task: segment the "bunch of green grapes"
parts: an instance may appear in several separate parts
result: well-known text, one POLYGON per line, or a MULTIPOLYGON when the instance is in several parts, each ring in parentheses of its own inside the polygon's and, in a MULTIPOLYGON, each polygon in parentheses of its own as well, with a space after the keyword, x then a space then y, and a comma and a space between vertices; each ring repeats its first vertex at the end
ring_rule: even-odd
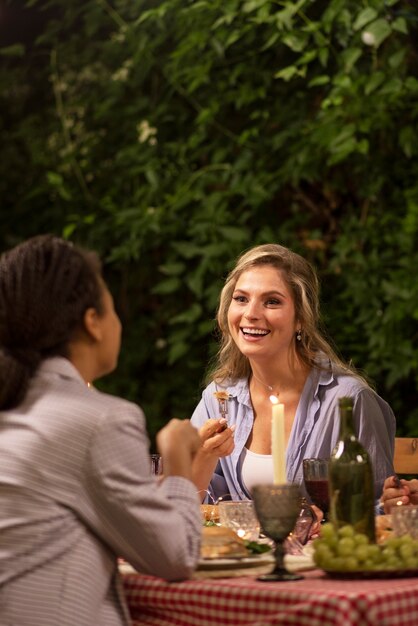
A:
POLYGON ((352 526, 346 525, 338 530, 330 523, 325 523, 321 530, 321 536, 313 542, 315 564, 319 567, 326 570, 342 572, 412 569, 418 569, 418 540, 414 540, 408 535, 400 537, 391 537, 381 544, 371 543, 365 534, 356 532, 352 526))

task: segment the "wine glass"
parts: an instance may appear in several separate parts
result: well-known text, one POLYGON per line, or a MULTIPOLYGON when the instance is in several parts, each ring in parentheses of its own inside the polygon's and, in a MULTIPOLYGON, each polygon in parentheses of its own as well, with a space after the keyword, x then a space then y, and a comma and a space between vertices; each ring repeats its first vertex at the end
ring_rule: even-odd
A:
POLYGON ((163 474, 162 458, 160 454, 156 453, 156 454, 150 454, 151 473, 157 476, 163 474))
POLYGON ((252 491, 255 509, 261 525, 262 531, 275 542, 275 568, 271 573, 260 576, 257 580, 266 581, 281 581, 298 580, 304 577, 297 574, 291 573, 284 567, 284 549, 283 544, 287 536, 293 529, 301 507, 301 495, 299 486, 295 484, 269 485, 255 485, 252 491))
POLYGON ((284 542, 284 549, 287 554, 299 555, 303 554, 303 550, 309 539, 311 529, 316 520, 316 516, 311 506, 305 498, 302 498, 301 509, 296 520, 295 526, 284 542))
POLYGON ((256 514, 253 501, 240 500, 242 501, 221 501, 218 506, 219 510, 219 517, 221 526, 228 527, 235 531, 238 536, 247 541, 257 541, 260 531, 260 523, 256 514))
POLYGON ((328 464, 328 460, 319 458, 303 459, 303 476, 306 490, 313 504, 320 508, 324 516, 322 520, 322 524, 328 521, 329 503, 328 464))

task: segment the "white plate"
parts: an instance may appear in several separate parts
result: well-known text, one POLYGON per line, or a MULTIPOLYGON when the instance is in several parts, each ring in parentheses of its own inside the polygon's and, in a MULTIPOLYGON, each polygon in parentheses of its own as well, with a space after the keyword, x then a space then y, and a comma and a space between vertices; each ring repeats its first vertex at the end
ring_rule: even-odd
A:
POLYGON ((315 569, 316 566, 311 555, 307 554, 296 555, 286 554, 284 558, 284 563, 286 568, 291 572, 306 571, 306 570, 315 569))
POLYGON ((239 569, 259 566, 274 563, 274 556, 270 553, 264 553, 246 557, 236 558, 201 559, 196 570, 218 570, 239 569))

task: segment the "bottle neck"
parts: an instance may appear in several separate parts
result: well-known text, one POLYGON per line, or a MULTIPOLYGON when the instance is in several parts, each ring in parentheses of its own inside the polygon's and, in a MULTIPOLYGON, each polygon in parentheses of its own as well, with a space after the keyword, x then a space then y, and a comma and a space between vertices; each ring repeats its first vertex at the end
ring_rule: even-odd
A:
POLYGON ((340 437, 341 439, 345 438, 349 438, 351 436, 355 436, 354 428, 352 407, 348 406, 343 406, 345 407, 340 407, 340 437))

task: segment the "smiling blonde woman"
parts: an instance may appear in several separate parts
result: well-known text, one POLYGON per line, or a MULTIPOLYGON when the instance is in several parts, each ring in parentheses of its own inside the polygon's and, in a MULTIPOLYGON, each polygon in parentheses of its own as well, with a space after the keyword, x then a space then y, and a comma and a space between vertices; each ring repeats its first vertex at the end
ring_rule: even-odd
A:
POLYGON ((354 417, 358 437, 370 454, 374 469, 376 499, 380 496, 384 479, 393 472, 392 460, 394 447, 395 419, 390 407, 355 370, 338 357, 320 330, 319 285, 315 270, 303 257, 278 244, 267 244, 252 248, 241 256, 227 278, 220 296, 217 319, 221 337, 217 360, 210 376, 210 380, 192 417, 192 423, 199 428, 204 444, 194 461, 193 474, 202 496, 215 500, 228 494, 235 500, 250 499, 254 484, 273 483, 273 467, 271 451, 271 396, 277 396, 285 408, 285 425, 287 481, 303 484, 302 459, 310 457, 329 458, 339 433, 338 398, 342 396, 354 396, 354 417), (228 427, 221 432, 216 432, 221 414, 227 419, 228 427), (219 399, 220 393, 225 397, 223 411, 219 399))

